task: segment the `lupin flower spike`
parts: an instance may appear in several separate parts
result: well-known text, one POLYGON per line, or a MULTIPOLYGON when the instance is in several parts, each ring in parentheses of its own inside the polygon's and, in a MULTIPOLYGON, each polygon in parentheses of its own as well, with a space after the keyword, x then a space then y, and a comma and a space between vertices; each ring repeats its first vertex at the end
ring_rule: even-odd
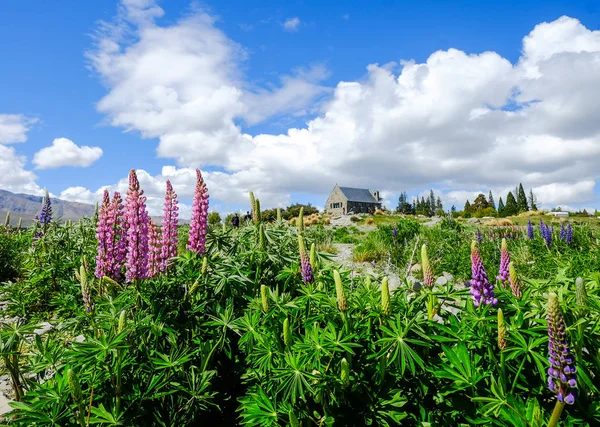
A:
POLYGON ((277 221, 279 224, 282 220, 282 215, 281 208, 279 207, 277 207, 277 221))
POLYGON ((311 268, 312 266, 313 271, 317 269, 317 257, 316 246, 314 242, 311 244, 310 255, 310 259, 309 257, 311 268))
POLYGON ((162 241, 161 272, 167 269, 169 260, 177 256, 178 232, 177 233, 178 221, 178 209, 179 211, 177 196, 172 186, 171 182, 167 179, 162 224, 162 241))
POLYGON ((481 232, 480 229, 477 229, 477 242, 480 243, 483 241, 483 237, 481 232))
POLYGON ((40 224, 44 225, 49 224, 52 220, 52 207, 48 191, 46 188, 44 198, 43 198, 41 211, 39 216, 39 220, 40 224))
POLYGON ((564 223, 565 222, 561 222, 560 226, 559 239, 561 240, 565 240, 566 238, 566 229, 564 223))
POLYGON ((301 207, 299 211, 299 214, 297 220, 297 224, 298 232, 301 233, 304 231, 304 214, 303 207, 301 207))
POLYGON ((382 281, 381 289, 382 307, 382 312, 386 315, 390 315, 391 313, 390 293, 389 288, 389 282, 387 277, 384 277, 382 281))
POLYGON ((110 198, 108 190, 104 189, 103 202, 99 214, 96 233, 97 245, 97 250, 95 276, 98 278, 111 275, 112 271, 113 257, 114 256, 112 248, 114 237, 114 230, 111 222, 110 211, 110 198))
POLYGON ((509 279, 512 295, 517 298, 521 298, 522 294, 521 286, 520 281, 517 274, 516 269, 513 262, 509 262, 509 279))
POLYGON ((470 292, 473 297, 475 307, 477 307, 481 304, 495 305, 498 301, 494 296, 494 292, 493 285, 489 283, 477 245, 477 241, 473 241, 471 247, 472 274, 472 278, 470 282, 471 286, 470 292))
POLYGON ((261 294, 261 301, 263 310, 265 313, 268 312, 269 308, 268 295, 268 287, 265 285, 261 285, 261 290, 260 288, 261 294))
POLYGON ((423 283, 427 286, 431 288, 434 284, 434 278, 430 263, 428 257, 426 244, 423 243, 421 253, 421 263, 423 274, 423 283))
POLYGON ((289 320, 290 319, 286 317, 283 324, 283 336, 284 344, 288 347, 291 343, 291 330, 289 320))
POLYGON ((190 224, 190 232, 187 247, 187 249, 202 255, 205 251, 206 237, 208 229, 208 223, 207 219, 208 215, 209 199, 208 191, 200 170, 196 169, 197 180, 194 194, 191 219, 190 224))
POLYGON ((314 279, 312 268, 308 254, 306 252, 304 241, 302 234, 298 234, 298 238, 299 248, 301 263, 301 269, 302 279, 304 283, 313 283, 314 279))
POLYGON ((159 229, 157 225, 150 221, 149 226, 149 272, 148 277, 153 277, 158 274, 161 270, 163 265, 162 254, 162 237, 159 229))
POLYGON ((336 291, 336 296, 339 310, 343 312, 347 311, 348 307, 347 301, 344 292, 343 284, 339 272, 335 269, 333 273, 334 275, 334 279, 336 291))
POLYGON ((534 233, 533 226, 531 220, 531 219, 528 220, 527 235, 529 240, 532 240, 534 237, 534 233))
POLYGON ((572 226, 570 222, 568 222, 567 227, 565 239, 566 242, 569 246, 571 244, 573 235, 573 231, 572 226))
POLYGON ((548 370, 548 383, 550 390, 556 393, 558 402, 573 405, 577 396, 577 387, 575 359, 570 349, 566 333, 566 326, 560 308, 558 297, 555 292, 549 293, 547 318, 548 328, 548 350, 550 367, 548 370))
POLYGON ((251 211, 251 214, 254 225, 255 223, 256 225, 257 221, 255 213, 256 206, 255 205, 255 197, 253 191, 249 191, 249 195, 251 211))
POLYGON ((139 279, 144 279, 148 277, 148 232, 149 216, 146 210, 146 199, 143 195, 135 170, 131 169, 129 177, 129 188, 127 193, 125 213, 125 219, 127 223, 127 247, 126 278, 129 283, 139 279))
POLYGON ((576 301, 577 305, 581 307, 585 307, 587 304, 587 293, 585 285, 583 278, 579 277, 578 277, 575 284, 576 290, 576 301))
POLYGON ((500 283, 503 288, 506 288, 509 282, 509 274, 510 254, 508 250, 507 243, 505 238, 503 238, 501 244, 501 253, 499 273, 496 278, 500 283))
POLYGON ((340 379, 344 388, 348 387, 348 386, 350 382, 350 368, 346 358, 343 358, 341 362, 341 366, 340 379))
POLYGON ((507 346, 506 334, 507 332, 502 309, 499 307, 497 317, 498 339, 498 346, 500 350, 504 350, 507 346))

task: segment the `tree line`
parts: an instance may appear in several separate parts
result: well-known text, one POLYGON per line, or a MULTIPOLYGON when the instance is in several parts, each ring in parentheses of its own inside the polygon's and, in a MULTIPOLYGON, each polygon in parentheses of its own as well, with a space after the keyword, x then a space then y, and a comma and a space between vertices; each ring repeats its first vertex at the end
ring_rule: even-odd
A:
POLYGON ((407 192, 402 192, 399 197, 398 205, 396 209, 396 212, 404 214, 421 215, 429 216, 438 215, 443 215, 444 213, 443 205, 440 197, 435 197, 433 190, 430 190, 429 196, 427 197, 416 198, 411 201, 408 200, 407 192))

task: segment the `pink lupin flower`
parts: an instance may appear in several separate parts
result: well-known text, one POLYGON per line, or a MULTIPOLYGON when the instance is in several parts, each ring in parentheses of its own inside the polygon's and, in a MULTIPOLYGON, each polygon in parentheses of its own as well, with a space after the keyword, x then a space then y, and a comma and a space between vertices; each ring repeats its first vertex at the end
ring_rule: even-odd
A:
POLYGON ((149 273, 148 277, 153 277, 161 271, 162 261, 162 243, 161 234, 159 229, 157 225, 150 221, 149 226, 149 232, 148 236, 149 246, 149 273))
POLYGON ((109 218, 111 218, 113 230, 113 244, 112 246, 113 262, 111 270, 111 277, 115 280, 120 279, 127 252, 127 230, 128 224, 124 219, 124 207, 122 198, 119 192, 114 192, 110 207, 110 213, 109 218))
POLYGON ((201 173, 199 169, 196 170, 197 177, 197 181, 194 194, 190 227, 189 239, 188 240, 187 249, 203 255, 205 253, 206 237, 208 226, 207 219, 208 215, 209 197, 207 188, 201 173))
POLYGON ((177 235, 178 217, 178 206, 177 195, 174 191, 170 181, 167 179, 166 186, 166 190, 163 214, 162 227, 162 256, 160 270, 163 271, 167 269, 168 263, 169 260, 177 255, 178 233, 177 235))
POLYGON ((98 243, 97 250, 95 276, 99 278, 110 275, 111 265, 112 261, 111 259, 113 255, 111 250, 113 241, 113 227, 111 226, 109 214, 110 204, 110 198, 108 190, 104 190, 103 201, 99 213, 96 233, 97 245, 98 243))
POLYGON ((502 287, 507 288, 509 281, 509 274, 510 254, 508 250, 507 243, 505 238, 503 238, 501 244, 501 255, 499 273, 496 278, 500 282, 502 287))
POLYGON ((149 217, 147 212, 145 203, 146 199, 143 195, 135 170, 131 169, 129 176, 129 187, 126 198, 125 217, 127 224, 127 238, 126 277, 127 281, 131 282, 138 279, 143 279, 148 277, 148 229, 149 217))

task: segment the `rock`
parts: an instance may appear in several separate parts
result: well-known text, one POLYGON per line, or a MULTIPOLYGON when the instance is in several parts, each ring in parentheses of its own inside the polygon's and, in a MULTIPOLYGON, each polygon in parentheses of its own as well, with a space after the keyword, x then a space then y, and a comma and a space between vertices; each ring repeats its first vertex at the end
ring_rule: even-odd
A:
POLYGON ((415 280, 413 283, 412 289, 413 291, 417 291, 421 289, 422 287, 422 282, 415 280))
POLYGON ((416 272, 421 271, 421 265, 418 263, 412 266, 410 271, 412 272, 416 272))
POLYGON ((473 224, 479 224, 482 222, 477 218, 470 218, 466 220, 468 221, 466 222, 473 224))
POLYGON ((452 282, 454 279, 454 278, 452 274, 447 272, 443 272, 443 277, 445 277, 448 282, 452 282))
POLYGON ((441 277, 438 277, 435 283, 436 285, 443 286, 447 284, 448 282, 447 278, 443 276, 439 276, 441 277))
POLYGON ((85 339, 86 338, 82 335, 79 335, 75 337, 74 341, 80 343, 84 341, 85 339))
POLYGON ((48 332, 53 329, 54 329, 54 326, 47 322, 42 322, 37 329, 34 330, 34 333, 38 335, 42 335, 48 332))

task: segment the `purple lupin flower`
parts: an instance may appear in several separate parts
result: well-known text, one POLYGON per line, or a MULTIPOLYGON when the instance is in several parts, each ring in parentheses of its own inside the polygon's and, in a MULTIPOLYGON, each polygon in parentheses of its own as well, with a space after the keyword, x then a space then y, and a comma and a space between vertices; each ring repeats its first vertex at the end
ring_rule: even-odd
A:
POLYGON ((166 186, 166 192, 163 212, 162 229, 162 250, 161 271, 167 270, 168 261, 177 255, 178 236, 177 232, 178 220, 178 206, 177 195, 174 191, 170 181, 167 179, 166 186))
POLYGON ((548 350, 550 367, 548 370, 548 383, 550 390, 556 393, 558 401, 562 403, 573 404, 577 396, 577 386, 575 360, 573 355, 570 349, 566 334, 566 328, 564 320, 556 293, 549 293, 547 318, 548 328, 548 350))
POLYGON ((503 288, 507 287, 509 283, 509 274, 510 254, 508 250, 507 245, 506 239, 502 239, 501 248, 501 255, 499 273, 496 278, 500 283, 503 288))
POLYGON ((95 274, 96 278, 101 278, 105 276, 110 276, 111 270, 112 256, 113 258, 112 247, 114 238, 109 209, 110 209, 110 198, 108 190, 104 189, 103 201, 99 213, 96 232, 97 246, 97 250, 95 274))
POLYGON ((495 305, 498 301, 494 296, 494 291, 493 284, 489 283, 476 241, 473 241, 471 247, 472 275, 470 292, 474 299, 474 304, 477 308, 481 303, 495 305))
POLYGON ((130 282, 148 277, 148 229, 149 217, 147 212, 145 203, 146 199, 143 195, 135 170, 131 169, 129 177, 129 187, 126 198, 125 217, 127 224, 127 233, 126 280, 130 282))
POLYGON ((573 235, 573 230, 570 221, 569 221, 567 225, 567 228, 565 238, 566 243, 569 245, 571 244, 573 235))
POLYGON ((119 192, 114 192, 113 195, 109 210, 109 216, 113 229, 112 256, 112 266, 110 270, 110 277, 118 281, 121 278, 122 270, 127 254, 127 230, 128 224, 124 218, 124 207, 122 198, 119 192))
POLYGON ((196 168, 197 180, 194 195, 190 225, 190 230, 187 249, 203 255, 205 252, 206 237, 208 226, 207 218, 208 214, 209 198, 208 191, 200 170, 196 168))
POLYGON ((477 242, 480 243, 483 241, 483 237, 481 232, 480 229, 477 229, 477 242))
POLYGON ((162 261, 162 243, 161 234, 159 228, 150 220, 148 230, 148 246, 149 244, 148 269, 149 267, 148 277, 153 277, 161 271, 162 261))
POLYGON ((533 226, 531 220, 531 219, 528 220, 527 235, 529 240, 532 240, 534 237, 534 233, 533 226))
POLYGON ((561 222, 560 226, 559 239, 561 240, 565 240, 566 236, 566 229, 564 225, 564 222, 561 222))
POLYGON ((39 217, 39 221, 42 226, 44 226, 52 221, 52 210, 51 203, 48 191, 47 192, 47 188, 45 191, 45 195, 42 201, 42 205, 41 210, 39 217))
POLYGON ((552 243, 552 231, 554 230, 550 229, 546 224, 545 226, 545 232, 544 236, 547 247, 550 247, 552 243))
POLYGON ((301 271, 302 279, 305 284, 314 282, 314 277, 312 267, 309 256, 306 252, 304 241, 302 234, 298 234, 298 240, 299 248, 301 263, 301 271))

